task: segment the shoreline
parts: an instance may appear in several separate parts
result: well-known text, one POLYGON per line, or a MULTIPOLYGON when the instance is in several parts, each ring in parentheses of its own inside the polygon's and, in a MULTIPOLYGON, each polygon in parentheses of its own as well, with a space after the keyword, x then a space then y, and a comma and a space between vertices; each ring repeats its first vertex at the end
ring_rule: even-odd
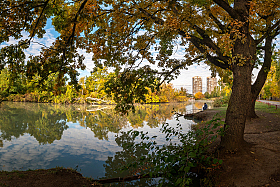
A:
MULTIPOLYGON (((244 138, 247 143, 243 146, 241 151, 233 153, 228 153, 219 156, 223 161, 221 168, 217 170, 211 175, 213 178, 216 186, 226 187, 227 186, 239 187, 244 186, 263 186, 276 187, 280 186, 280 160, 279 156, 280 150, 280 127, 279 123, 280 119, 280 109, 276 110, 272 108, 267 108, 260 106, 263 108, 257 109, 257 114, 259 118, 248 120, 246 123, 244 138)), ((92 185, 93 181, 91 179, 83 177, 80 173, 72 169, 58 168, 50 168, 52 169, 25 171, 14 171, 10 172, 2 171, 0 173, 0 185, 13 186, 20 186, 24 187, 31 186, 53 186, 54 184, 60 186, 99 186, 97 185, 92 185)), ((222 108, 209 109, 195 114, 192 117, 205 121, 211 120, 214 116, 218 115, 223 116, 223 111, 227 108, 222 108)))

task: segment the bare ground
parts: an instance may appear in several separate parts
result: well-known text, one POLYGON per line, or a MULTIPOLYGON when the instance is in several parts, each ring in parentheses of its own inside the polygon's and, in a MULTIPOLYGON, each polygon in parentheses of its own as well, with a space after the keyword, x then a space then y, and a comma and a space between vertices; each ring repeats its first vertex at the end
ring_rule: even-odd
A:
POLYGON ((79 173, 71 169, 53 168, 54 169, 42 170, 23 171, 3 172, 5 171, 0 172, 0 186, 19 187, 81 187, 85 187, 92 186, 90 180, 85 178, 79 173))
MULTIPOLYGON (((225 186, 234 187, 260 187, 264 186, 275 187, 280 187, 280 115, 261 112, 257 112, 259 118, 247 121, 245 131, 245 139, 247 143, 241 151, 233 154, 226 154, 222 156, 223 162, 222 167, 215 175, 216 186, 227 187, 225 186)), ((69 169, 56 168, 52 169, 44 170, 4 172, 0 172, 0 186, 10 186, 29 187, 36 186, 45 187, 56 186, 63 187, 94 186, 92 181, 83 177, 77 172, 69 169)), ((206 110, 196 115, 195 117, 205 121, 205 120, 209 120, 220 111, 210 110, 206 110)))
MULTIPOLYGON (((223 160, 222 168, 219 170, 215 176, 216 186, 243 187, 260 187, 264 186, 275 187, 280 187, 280 116, 276 114, 272 114, 264 112, 256 111, 259 118, 248 120, 247 119, 244 138, 247 143, 242 150, 236 153, 230 153, 220 156, 223 160)), ((206 121, 210 119, 218 112, 213 110, 210 110, 199 113, 196 117, 206 121)))

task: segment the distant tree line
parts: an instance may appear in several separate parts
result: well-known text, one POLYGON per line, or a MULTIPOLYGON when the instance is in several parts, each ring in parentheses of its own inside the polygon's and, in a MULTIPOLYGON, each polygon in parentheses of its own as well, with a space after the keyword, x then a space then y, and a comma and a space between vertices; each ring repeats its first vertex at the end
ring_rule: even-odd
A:
MULTIPOLYGON (((57 103, 84 103, 89 102, 86 98, 88 97, 100 99, 108 102, 109 103, 114 103, 112 97, 114 93, 106 91, 107 85, 107 81, 115 76, 115 74, 110 72, 105 68, 101 69, 99 68, 89 76, 80 78, 78 86, 69 82, 67 77, 60 78, 58 73, 52 73, 48 75, 47 79, 43 79, 38 75, 36 75, 31 78, 27 77, 23 74, 15 76, 9 72, 8 68, 4 68, 0 73, 0 98, 10 101, 28 102, 57 103)), ((176 89, 171 83, 163 83, 158 90, 151 90, 150 88, 146 88, 145 98, 140 102, 143 103, 177 102, 188 101, 187 92, 185 88, 176 89)))

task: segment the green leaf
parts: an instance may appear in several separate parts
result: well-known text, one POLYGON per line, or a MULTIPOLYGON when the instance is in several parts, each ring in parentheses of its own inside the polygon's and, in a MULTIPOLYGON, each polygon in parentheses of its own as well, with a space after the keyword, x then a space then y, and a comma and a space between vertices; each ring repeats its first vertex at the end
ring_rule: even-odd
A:
POLYGON ((189 171, 191 167, 188 166, 184 168, 185 173, 186 172, 190 172, 189 171))
POLYGON ((196 153, 192 152, 191 152, 187 155, 192 158, 196 157, 196 153))
POLYGON ((219 161, 216 157, 213 161, 214 164, 218 163, 219 161))

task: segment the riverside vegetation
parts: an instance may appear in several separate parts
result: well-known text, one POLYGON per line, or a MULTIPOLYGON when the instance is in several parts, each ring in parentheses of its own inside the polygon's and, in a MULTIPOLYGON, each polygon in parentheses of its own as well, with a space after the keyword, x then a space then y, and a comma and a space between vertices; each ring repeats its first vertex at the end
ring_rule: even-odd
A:
MULTIPOLYGON (((206 169, 204 177, 200 178, 200 183, 206 186, 250 186, 254 185, 261 186, 267 185, 272 186, 279 186, 280 176, 280 171, 276 163, 280 163, 277 154, 280 150, 279 143, 279 127, 277 125, 280 118, 280 111, 261 103, 256 103, 256 110, 260 117, 251 121, 247 122, 245 133, 246 140, 251 143, 240 153, 228 153, 224 155, 216 155, 211 152, 205 150, 203 145, 206 141, 204 135, 199 144, 194 143, 193 145, 186 143, 186 146, 174 145, 166 146, 154 149, 160 151, 157 159, 146 149, 157 146, 153 142, 153 138, 146 135, 140 132, 132 131, 126 134, 121 134, 118 138, 119 145, 130 147, 126 152, 122 152, 115 156, 111 161, 117 164, 115 168, 136 174, 146 172, 155 175, 163 174, 163 176, 168 178, 171 182, 181 184, 186 184, 190 181, 190 177, 185 171, 198 172, 196 165, 206 169), (129 169, 125 169, 121 163, 122 154, 131 154, 130 160, 125 160, 129 169), (154 160, 159 166, 154 168, 149 168, 146 159, 154 160), (147 141, 138 143, 134 143, 135 137, 141 137, 147 141), (158 170, 165 162, 170 170, 158 170), (191 154, 183 154, 186 149, 191 154), (266 145, 261 141, 267 139, 266 145), (182 156, 182 161, 176 160, 182 156), (209 162, 196 162, 199 161, 207 161, 207 158, 209 162), (172 150, 171 147, 180 149, 172 150), (135 155, 140 151, 140 156, 135 155), (212 167, 206 167, 209 163, 212 167), (194 149, 197 145, 199 149, 194 149), (211 157, 206 157, 207 154, 211 157), (271 140, 278 140, 274 142, 271 140)), ((54 183, 61 186, 92 186, 93 183, 96 187, 103 184, 88 178, 84 178, 73 169, 53 168, 55 169, 25 171, 1 172, 0 176, 1 180, 0 184, 5 186, 50 186, 54 183)), ((195 115, 195 118, 201 119, 205 122, 199 124, 196 128, 207 129, 206 131, 211 130, 208 127, 211 121, 217 123, 213 118, 220 118, 223 122, 226 112, 225 104, 223 107, 204 111, 195 115)), ((166 125, 163 131, 168 132, 167 135, 176 134, 181 137, 180 128, 176 129, 169 128, 166 125)), ((121 183, 118 185, 125 185, 125 183, 121 183)), ((215 140, 219 142, 219 137, 215 140)), ((191 138, 191 143, 195 140, 191 138)), ((118 184, 114 182, 113 186, 118 184)), ((188 139, 190 138, 183 134, 188 139)), ((192 181, 197 183, 197 180, 192 181)))
MULTIPOLYGON (((55 80, 57 92, 64 80, 64 75, 68 74, 73 85, 77 85, 78 69, 85 70, 84 57, 78 52, 82 49, 91 54, 95 67, 111 67, 116 74, 116 78, 112 78, 108 87, 108 92, 113 91, 112 96, 121 112, 133 108, 134 101, 141 102, 145 99, 146 87, 154 88, 158 85, 157 78, 161 80, 171 80, 178 76, 180 70, 187 69, 189 65, 200 63, 207 63, 214 74, 218 73, 222 77, 233 75, 233 85, 224 126, 226 130, 220 144, 224 151, 234 152, 243 150, 246 138, 244 133, 246 118, 257 118, 255 110, 255 102, 268 77, 268 71, 272 64, 272 60, 279 54, 277 38, 280 34, 280 19, 279 2, 273 0, 261 1, 250 1, 246 0, 232 1, 217 0, 211 1, 195 1, 191 0, 179 1, 153 1, 149 0, 133 1, 99 1, 85 0, 81 1, 67 0, 54 0, 36 1, 24 0, 20 1, 2 1, 0 43, 3 44, 0 51, 0 68, 8 67, 14 79, 24 73, 31 79, 39 75, 42 79, 38 86, 44 85, 43 82, 52 74, 59 77, 55 80), (33 44, 37 44, 47 34, 46 27, 48 21, 50 21, 58 35, 54 42, 50 45, 41 44, 40 52, 26 58, 25 52, 32 48, 33 44), (256 81, 252 82, 252 76, 253 68, 261 67, 256 77, 256 81), (182 59, 177 59, 177 52, 182 53, 182 59), (15 38, 14 42, 8 42, 15 38)), ((68 96, 65 91, 66 97, 71 96, 70 91, 68 96)))
MULTIPOLYGON (((62 80, 58 81, 59 78, 58 73, 51 73, 45 81, 39 76, 35 76, 30 80, 23 74, 13 77, 6 67, 0 72, 0 95, 4 100, 21 102, 64 103, 89 103, 91 102, 85 98, 89 97, 105 101, 105 103, 110 104, 115 103, 111 97, 115 94, 106 90, 109 79, 115 76, 114 73, 109 73, 106 68, 97 70, 89 76, 80 78, 78 85, 71 85, 71 83, 67 83, 67 79, 65 76, 62 80)), ((188 101, 186 89, 182 87, 179 89, 174 88, 172 84, 163 83, 159 88, 159 90, 152 90, 146 87, 143 100, 139 102, 144 103, 176 102, 188 101)), ((95 101, 100 103, 102 101, 95 101)))

